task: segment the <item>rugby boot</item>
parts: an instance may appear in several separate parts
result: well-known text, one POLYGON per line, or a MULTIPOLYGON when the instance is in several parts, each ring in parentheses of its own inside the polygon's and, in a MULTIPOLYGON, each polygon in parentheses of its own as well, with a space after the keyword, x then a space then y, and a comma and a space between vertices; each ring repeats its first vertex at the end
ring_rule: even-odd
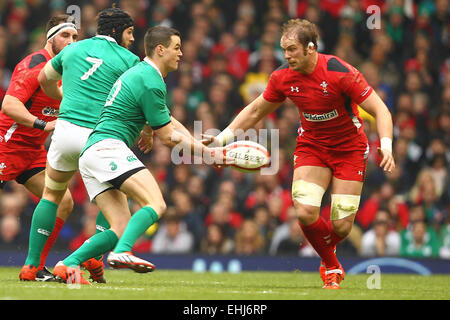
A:
POLYGON ((106 283, 106 279, 104 277, 104 272, 103 255, 100 260, 98 260, 94 258, 92 258, 84 262, 83 262, 81 266, 88 271, 89 271, 90 275, 90 279, 98 283, 106 283))
POLYGON ((135 256, 131 252, 127 252, 117 253, 111 252, 108 256, 107 261, 110 266, 115 269, 128 268, 138 273, 143 273, 152 272, 156 267, 151 263, 135 256))

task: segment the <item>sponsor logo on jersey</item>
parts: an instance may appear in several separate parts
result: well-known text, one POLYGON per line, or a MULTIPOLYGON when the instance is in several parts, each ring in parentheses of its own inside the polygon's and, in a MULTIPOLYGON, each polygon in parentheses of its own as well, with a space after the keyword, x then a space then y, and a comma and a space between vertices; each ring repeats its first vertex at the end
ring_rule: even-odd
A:
POLYGON ((304 118, 309 121, 316 122, 327 121, 335 118, 338 117, 338 113, 336 109, 333 110, 333 111, 323 114, 312 114, 304 112, 303 113, 304 118))
POLYGON ((59 115, 59 111, 58 109, 54 109, 48 106, 42 109, 42 113, 44 116, 57 117, 59 115))
POLYGON ((300 92, 298 87, 291 86, 291 92, 295 92, 299 93, 300 92))

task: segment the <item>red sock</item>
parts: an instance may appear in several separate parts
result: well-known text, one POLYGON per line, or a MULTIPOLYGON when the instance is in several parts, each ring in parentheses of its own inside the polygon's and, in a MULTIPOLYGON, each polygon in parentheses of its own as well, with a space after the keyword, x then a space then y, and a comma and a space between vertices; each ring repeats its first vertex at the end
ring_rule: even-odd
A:
POLYGON ((41 270, 45 265, 46 259, 48 255, 50 250, 54 243, 57 237, 65 222, 65 221, 57 217, 56 219, 54 228, 45 245, 41 254, 40 260, 40 264, 37 270, 41 270))
POLYGON ((339 267, 339 262, 334 252, 334 247, 331 243, 331 234, 327 224, 323 218, 319 216, 319 219, 315 222, 307 226, 305 226, 300 223, 299 224, 302 229, 305 236, 322 259, 327 269, 334 269, 339 267))
POLYGON ((341 237, 334 232, 331 222, 331 220, 329 220, 327 226, 328 224, 329 231, 331 235, 331 241, 330 245, 335 246, 345 238, 341 237))

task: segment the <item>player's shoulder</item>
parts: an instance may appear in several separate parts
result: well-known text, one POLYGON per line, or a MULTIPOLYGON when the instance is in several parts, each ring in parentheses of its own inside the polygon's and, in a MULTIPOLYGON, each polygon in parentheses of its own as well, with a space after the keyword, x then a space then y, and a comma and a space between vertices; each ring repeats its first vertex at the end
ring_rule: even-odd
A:
POLYGON ((326 65, 326 70, 330 72, 334 72, 346 74, 355 72, 355 68, 347 62, 335 55, 319 54, 322 55, 324 62, 325 67, 326 65))
POLYGON ((154 66, 150 65, 147 61, 143 60, 130 70, 134 69, 137 71, 134 73, 139 79, 143 86, 148 90, 160 90, 165 91, 166 86, 161 74, 154 66))
POLYGON ((122 81, 128 82, 133 85, 133 87, 146 84, 146 82, 150 82, 151 81, 146 81, 146 78, 148 78, 148 72, 146 72, 144 63, 142 62, 141 62, 126 70, 120 77, 122 81))
POLYGON ((270 75, 270 81, 274 82, 279 82, 280 80, 285 78, 289 73, 290 68, 288 63, 284 63, 273 71, 272 72, 270 75))
POLYGON ((91 43, 93 43, 99 45, 109 46, 119 50, 122 53, 126 55, 130 54, 134 55, 131 51, 126 48, 122 46, 113 38, 109 36, 101 35, 97 35, 89 39, 91 43))
POLYGON ((52 60, 56 58, 57 59, 65 59, 70 56, 70 57, 80 52, 80 50, 78 50, 79 46, 83 44, 81 43, 85 40, 81 40, 79 41, 73 42, 65 46, 52 60))
POLYGON ((50 59, 50 55, 48 53, 44 48, 40 50, 32 53, 27 56, 20 62, 19 63, 20 66, 24 67, 24 69, 33 69, 48 61, 50 59))
POLYGON ((138 64, 140 62, 140 58, 135 54, 129 50, 119 45, 120 49, 120 53, 122 57, 130 66, 134 66, 138 64))

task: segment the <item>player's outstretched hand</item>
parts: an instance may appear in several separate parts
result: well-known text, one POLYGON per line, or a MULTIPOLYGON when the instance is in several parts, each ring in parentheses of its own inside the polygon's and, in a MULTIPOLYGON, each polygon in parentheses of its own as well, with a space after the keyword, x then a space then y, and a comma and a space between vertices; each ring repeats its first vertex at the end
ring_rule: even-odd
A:
POLYGON ((204 149, 204 159, 206 163, 211 164, 217 168, 222 168, 220 167, 231 165, 235 163, 235 159, 227 155, 226 148, 227 147, 216 147, 212 148, 208 147, 204 149))
POLYGON ((47 122, 47 123, 44 129, 45 132, 51 132, 55 129, 56 121, 57 120, 52 120, 54 121, 47 122))
POLYGON ((384 171, 387 172, 391 173, 395 168, 395 162, 393 156, 391 152, 387 150, 379 148, 377 148, 377 151, 380 156, 382 159, 380 163, 380 167, 383 168, 384 171))

